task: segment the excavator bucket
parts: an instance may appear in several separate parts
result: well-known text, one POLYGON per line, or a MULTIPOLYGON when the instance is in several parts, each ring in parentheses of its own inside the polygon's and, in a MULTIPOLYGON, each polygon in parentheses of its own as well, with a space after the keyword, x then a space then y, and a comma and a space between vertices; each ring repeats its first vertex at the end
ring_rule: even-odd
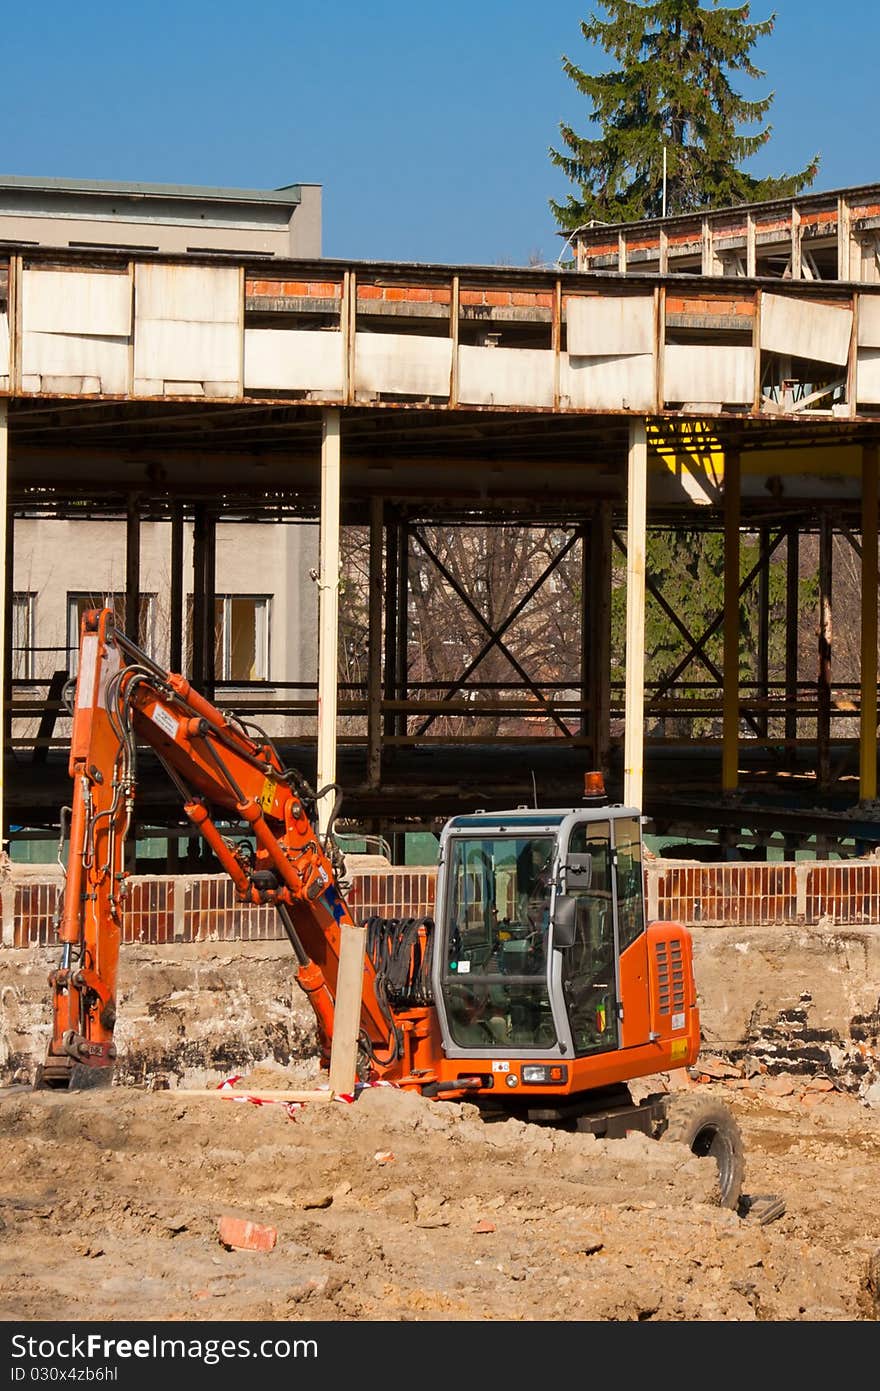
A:
POLYGON ((37 1068, 33 1085, 33 1090, 56 1090, 79 1091, 108 1087, 112 1084, 114 1068, 112 1064, 99 1066, 88 1066, 68 1058, 50 1056, 42 1065, 37 1068))

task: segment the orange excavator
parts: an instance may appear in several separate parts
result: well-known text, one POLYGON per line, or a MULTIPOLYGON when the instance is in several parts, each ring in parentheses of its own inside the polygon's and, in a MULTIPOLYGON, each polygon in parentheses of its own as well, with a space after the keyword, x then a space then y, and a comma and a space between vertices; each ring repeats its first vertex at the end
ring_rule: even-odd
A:
MULTIPOLYGON (((628 1082, 694 1064, 700 1049, 700 1028, 690 935, 680 924, 645 921, 640 814, 635 809, 608 805, 599 775, 587 774, 582 806, 550 810, 524 807, 454 816, 442 831, 434 918, 367 919, 358 1057, 361 1080, 385 1080, 428 1096, 471 1101, 483 1110, 614 1138, 633 1130, 680 1142, 718 1162, 720 1204, 736 1207, 744 1174, 742 1136, 729 1108, 690 1090, 652 1094, 636 1103, 628 1082)), ((128 877, 123 850, 134 813, 138 747, 149 745, 179 793, 183 810, 246 904, 273 904, 294 951, 296 979, 315 1011, 323 1063, 329 1064, 342 934, 356 925, 345 897, 345 863, 332 832, 339 797, 327 831, 319 832, 318 801, 338 789, 313 790, 298 772, 285 766, 273 742, 259 727, 211 704, 181 675, 164 670, 115 627, 111 609, 94 609, 83 615, 71 735, 72 806, 62 813, 70 842, 58 928, 62 958, 51 976, 54 1030, 37 1086, 75 1088, 110 1081, 116 1054, 117 972, 128 877)))

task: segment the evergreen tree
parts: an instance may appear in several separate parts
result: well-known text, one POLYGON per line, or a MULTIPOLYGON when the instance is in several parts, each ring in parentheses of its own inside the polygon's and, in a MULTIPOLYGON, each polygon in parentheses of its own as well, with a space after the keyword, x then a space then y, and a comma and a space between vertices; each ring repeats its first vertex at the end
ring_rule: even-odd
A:
POLYGON ((721 9, 715 0, 711 8, 691 0, 601 0, 606 19, 594 14, 580 26, 584 39, 614 57, 616 69, 592 77, 564 56, 563 69, 592 105, 590 117, 602 130, 598 139, 584 139, 565 123, 559 125, 565 148, 549 155, 579 190, 563 203, 549 202, 562 228, 576 228, 590 221, 631 221, 663 214, 663 149, 667 156, 666 215, 796 194, 813 182, 819 167, 818 155, 798 174, 756 179, 738 167, 766 145, 772 130, 767 124, 752 134, 741 134, 739 127, 760 124, 771 106, 774 94, 749 102, 732 88, 728 74, 741 73, 754 80, 764 75, 748 57, 757 39, 772 32, 776 17, 751 23, 749 3, 721 9))

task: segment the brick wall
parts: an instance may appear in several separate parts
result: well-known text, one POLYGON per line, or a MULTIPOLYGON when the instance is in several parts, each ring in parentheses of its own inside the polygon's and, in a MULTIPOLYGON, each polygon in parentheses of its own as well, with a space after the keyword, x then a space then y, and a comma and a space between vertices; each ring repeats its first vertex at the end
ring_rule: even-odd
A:
MULTIPOLYGON (((285 934, 273 907, 238 903, 232 881, 225 875, 212 876, 135 876, 130 882, 122 933, 123 943, 165 943, 216 940, 245 941, 282 939, 285 934)), ((396 917, 423 917, 433 912, 436 870, 401 867, 386 872, 355 874, 346 900, 357 923, 373 916, 396 917)), ((56 940, 54 918, 59 892, 57 880, 7 885, 0 895, 4 916, 3 944, 17 947, 48 946, 56 940)))
MULTIPOLYGON (((648 917, 679 922, 687 926, 880 925, 880 859, 832 862, 703 864, 683 861, 652 860, 645 866, 648 917)), ((131 880, 123 930, 123 942, 169 943, 214 940, 276 940, 284 936, 274 909, 238 903, 231 880, 223 876, 136 877, 131 880)), ((372 917, 419 917, 433 914, 437 871, 431 868, 397 867, 387 871, 355 874, 347 899, 356 922, 372 917)), ((2 890, 3 946, 49 946, 55 941, 54 915, 59 890, 57 882, 47 880, 7 885, 2 890)))

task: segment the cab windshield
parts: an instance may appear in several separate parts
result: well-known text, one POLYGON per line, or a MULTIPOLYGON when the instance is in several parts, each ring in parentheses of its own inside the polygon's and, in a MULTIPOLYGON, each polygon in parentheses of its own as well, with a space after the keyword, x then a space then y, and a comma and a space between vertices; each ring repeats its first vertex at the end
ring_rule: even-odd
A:
POLYGON ((547 950, 554 837, 454 837, 450 847, 443 993, 453 1042, 462 1047, 548 1048, 556 1042, 547 984, 547 950))

